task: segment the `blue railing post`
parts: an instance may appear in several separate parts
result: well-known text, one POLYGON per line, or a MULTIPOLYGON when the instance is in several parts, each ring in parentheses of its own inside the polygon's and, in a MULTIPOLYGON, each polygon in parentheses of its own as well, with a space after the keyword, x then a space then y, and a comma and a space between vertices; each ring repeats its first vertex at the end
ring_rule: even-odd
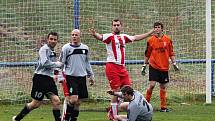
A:
POLYGON ((79 24, 80 10, 80 0, 74 0, 74 27, 75 29, 79 29, 79 24))

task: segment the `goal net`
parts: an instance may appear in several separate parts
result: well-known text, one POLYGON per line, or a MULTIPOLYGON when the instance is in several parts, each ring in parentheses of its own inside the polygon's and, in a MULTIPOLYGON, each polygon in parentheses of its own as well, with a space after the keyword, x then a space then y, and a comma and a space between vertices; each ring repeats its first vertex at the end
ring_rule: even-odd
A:
MULTIPOLYGON (((155 0, 148 1, 144 0, 77 0, 39 0, 35 1, 31 0, 0 0, 0 46, 0 101, 15 104, 21 104, 29 102, 32 83, 32 78, 35 67, 35 63, 38 57, 38 51, 41 46, 46 40, 46 35, 51 31, 55 31, 59 33, 60 37, 60 42, 57 46, 57 53, 59 54, 62 46, 70 41, 70 32, 76 25, 82 32, 82 42, 88 45, 91 51, 91 60, 94 62, 92 67, 95 74, 96 83, 93 87, 89 87, 90 100, 91 99, 101 102, 102 105, 95 108, 105 108, 105 101, 109 100, 110 96, 105 93, 110 88, 104 72, 105 68, 103 63, 106 59, 106 54, 105 45, 91 37, 88 31, 89 28, 93 28, 100 33, 111 33, 111 19, 118 18, 123 21, 123 32, 132 35, 144 33, 152 29, 154 22, 159 21, 164 24, 164 33, 169 35, 173 41, 176 59, 181 70, 179 73, 173 71, 172 66, 170 69, 170 82, 168 86, 168 97, 169 103, 187 103, 205 100, 206 70, 205 60, 206 56, 205 13, 205 9, 206 5, 204 0, 167 0, 163 1, 155 0)), ((145 93, 148 83, 148 75, 143 77, 140 72, 146 46, 146 40, 132 43, 126 46, 126 66, 133 81, 133 88, 145 93)), ((159 86, 156 85, 151 102, 159 104, 159 86)), ((212 19, 212 36, 215 31, 214 19, 212 19)), ((63 98, 62 91, 59 85, 59 91, 61 98, 63 98)), ((212 48, 215 48, 215 43, 212 38, 212 48)), ((212 18, 214 18, 215 13, 213 8, 212 13, 212 18)), ((211 6, 215 6, 213 1, 211 6)), ((87 106, 82 109, 88 109, 87 106)), ((213 53, 212 58, 215 58, 213 53)))

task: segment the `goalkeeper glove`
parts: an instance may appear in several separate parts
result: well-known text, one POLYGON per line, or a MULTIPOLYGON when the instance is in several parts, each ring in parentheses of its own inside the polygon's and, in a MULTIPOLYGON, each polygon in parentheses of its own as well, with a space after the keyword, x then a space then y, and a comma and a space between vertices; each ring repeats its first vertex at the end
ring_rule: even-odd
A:
POLYGON ((89 80, 90 86, 94 85, 95 81, 94 78, 89 78, 89 80))
POLYGON ((179 71, 179 67, 177 65, 175 61, 173 64, 173 67, 175 71, 179 71))
POLYGON ((144 77, 146 74, 146 70, 147 64, 145 64, 142 66, 141 73, 144 77))
POLYGON ((114 91, 110 90, 106 92, 109 93, 107 94, 114 95, 114 91))

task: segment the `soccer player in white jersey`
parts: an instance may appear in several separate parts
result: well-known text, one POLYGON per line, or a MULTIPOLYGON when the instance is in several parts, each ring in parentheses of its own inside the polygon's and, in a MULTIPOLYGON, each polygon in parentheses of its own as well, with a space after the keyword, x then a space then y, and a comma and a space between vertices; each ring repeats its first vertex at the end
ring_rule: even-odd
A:
POLYGON ((129 86, 124 86, 123 88, 122 86, 121 92, 115 92, 111 90, 106 93, 109 93, 111 95, 117 96, 124 99, 124 101, 128 101, 123 103, 119 106, 123 109, 127 110, 127 116, 125 115, 116 115, 114 120, 117 121, 151 121, 152 119, 153 109, 151 104, 147 102, 147 101, 144 97, 139 91, 133 90, 133 88, 129 86))
MULTIPOLYGON (((122 22, 118 19, 114 19, 112 22, 112 33, 104 34, 102 34, 102 35, 98 33, 93 29, 91 29, 89 30, 93 37, 97 38, 96 39, 101 41, 105 43, 106 45, 107 54, 106 73, 107 78, 109 81, 110 86, 113 91, 120 91, 120 88, 125 85, 131 85, 131 80, 125 67, 125 44, 128 43, 141 40, 146 38, 151 35, 154 31, 154 29, 153 29, 146 33, 138 35, 130 36, 126 34, 122 34, 120 33, 122 29, 122 22)), ((117 97, 113 96, 113 97, 111 100, 111 106, 108 112, 108 117, 110 120, 114 119, 114 116, 117 115, 118 111, 118 108, 117 97)))
POLYGON ((61 120, 60 115, 61 117, 60 110, 60 100, 58 96, 58 92, 57 87, 54 80, 53 75, 55 69, 57 68, 61 68, 63 65, 64 64, 58 61, 57 62, 56 54, 54 50, 55 47, 58 41, 58 33, 54 32, 50 32, 47 37, 47 44, 45 44, 40 48, 39 52, 39 56, 38 65, 34 73, 33 80, 32 78, 33 82, 31 93, 32 100, 31 102, 26 104, 22 110, 21 109, 20 113, 12 118, 12 121, 18 121, 22 120, 25 116, 33 110, 39 107, 42 103, 42 101, 44 97, 45 96, 51 100, 53 109, 53 113, 55 120, 55 121, 59 121, 61 120))
POLYGON ((64 65, 64 69, 66 77, 66 84, 68 91, 69 96, 66 97, 67 105, 65 116, 65 118, 63 115, 63 121, 76 121, 79 115, 79 110, 81 98, 82 99, 88 98, 88 92, 86 83, 87 79, 88 78, 89 78, 90 84, 93 85, 94 83, 94 76, 89 60, 89 50, 88 46, 82 43, 81 40, 81 34, 80 30, 76 29, 74 29, 71 33, 71 42, 66 44, 62 47, 61 55, 60 56, 60 60, 64 65))

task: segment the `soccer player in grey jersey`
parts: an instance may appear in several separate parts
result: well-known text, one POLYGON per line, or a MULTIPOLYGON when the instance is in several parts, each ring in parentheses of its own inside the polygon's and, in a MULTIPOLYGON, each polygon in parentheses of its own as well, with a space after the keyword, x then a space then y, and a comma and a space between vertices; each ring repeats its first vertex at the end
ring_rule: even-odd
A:
POLYGON ((66 98, 67 103, 65 117, 64 115, 62 116, 64 121, 76 121, 78 117, 79 113, 80 99, 88 98, 88 92, 86 82, 88 77, 91 84, 92 86, 94 82, 94 76, 89 60, 89 50, 88 46, 82 43, 81 44, 80 34, 81 36, 80 30, 76 29, 74 29, 71 33, 71 42, 67 44, 66 44, 62 47, 62 51, 60 57, 60 61, 65 64, 64 65, 64 69, 66 77, 66 83, 68 90, 67 95, 68 93, 70 94, 66 98))
POLYGON ((124 101, 128 101, 129 102, 125 102, 120 105, 121 108, 127 109, 127 116, 123 115, 119 115, 113 120, 120 121, 151 121, 152 119, 153 108, 152 108, 151 104, 147 102, 143 95, 139 92, 135 90, 129 86, 124 86, 123 88, 122 86, 121 92, 108 91, 108 92, 110 95, 114 95, 120 97, 124 99, 124 101))
POLYGON ((52 104, 53 108, 53 113, 55 120, 56 121, 60 121, 60 115, 61 117, 60 110, 60 100, 58 96, 57 86, 56 85, 53 78, 54 69, 57 68, 59 68, 63 66, 63 63, 56 61, 56 54, 54 50, 54 48, 56 45, 58 41, 58 34, 55 32, 50 32, 47 37, 47 44, 43 45, 40 49, 39 52, 39 56, 38 65, 35 71, 35 73, 33 77, 33 84, 31 93, 31 97, 33 98, 31 102, 26 104, 19 114, 18 115, 13 117, 12 120, 13 121, 19 121, 24 118, 24 116, 34 109, 38 108, 42 103, 44 96, 51 99, 52 104))

